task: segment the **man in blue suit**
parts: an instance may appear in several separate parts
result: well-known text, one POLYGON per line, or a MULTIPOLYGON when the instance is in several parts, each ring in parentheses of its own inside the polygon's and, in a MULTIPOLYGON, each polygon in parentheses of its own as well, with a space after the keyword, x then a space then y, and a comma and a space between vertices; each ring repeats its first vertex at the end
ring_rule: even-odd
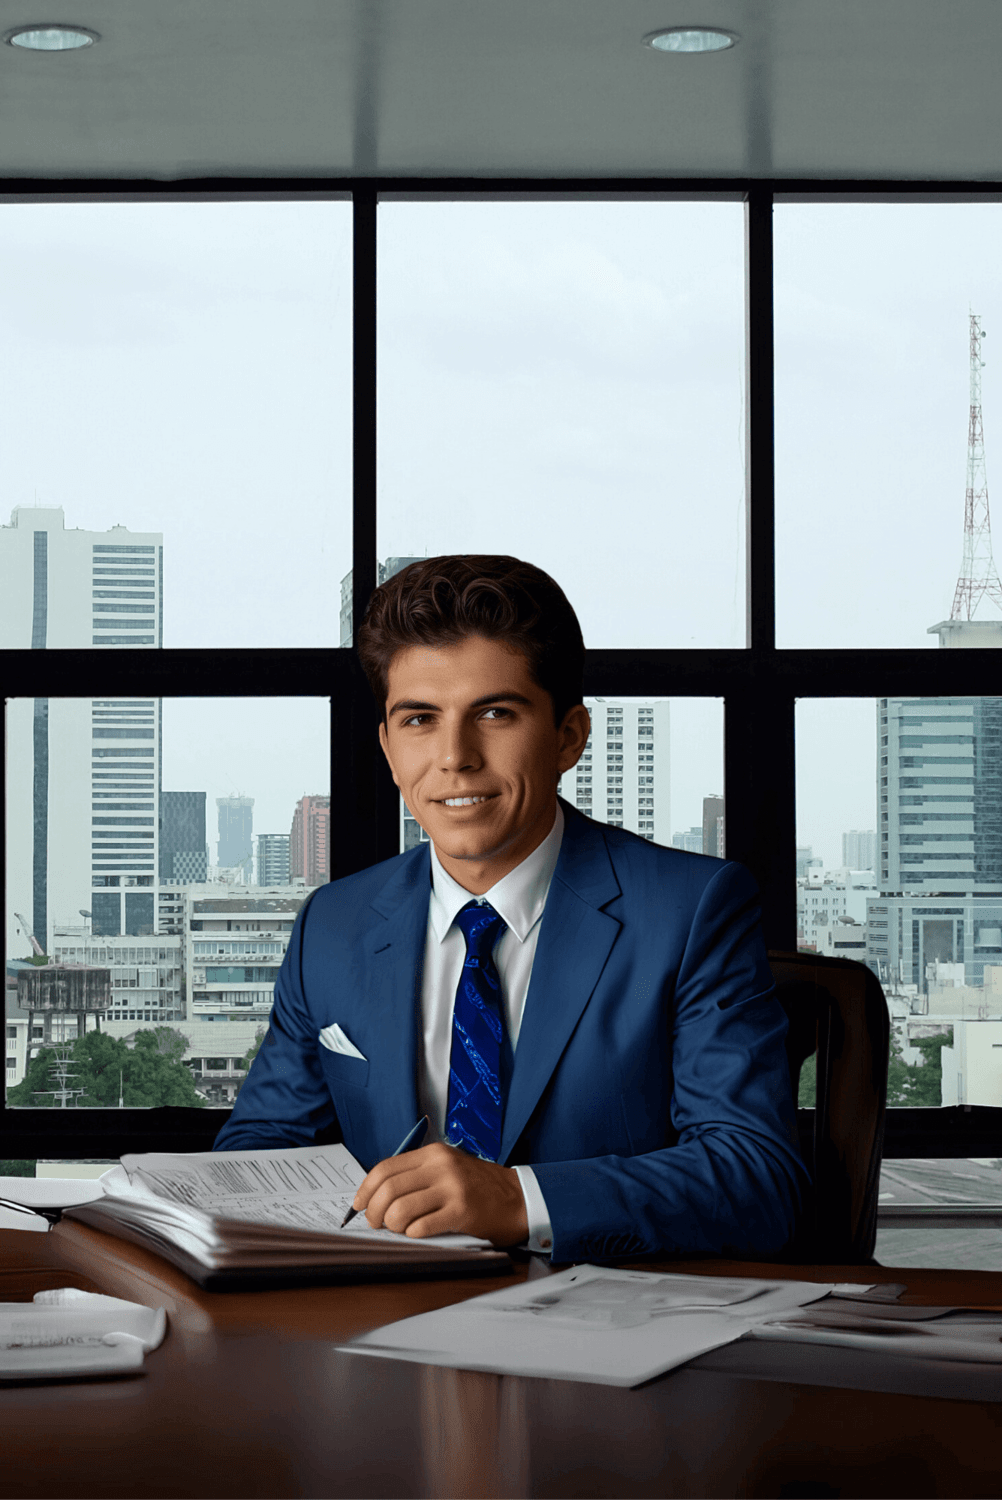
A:
POLYGON ((417 1237, 457 1230, 552 1254, 556 1262, 697 1253, 774 1256, 791 1240, 806 1178, 799 1156, 784 1040, 787 1023, 775 996, 759 929, 755 886, 742 866, 661 847, 583 816, 557 796, 558 777, 577 762, 590 732, 581 690, 584 648, 575 614, 552 578, 508 557, 444 557, 413 564, 375 591, 358 648, 383 713, 379 737, 399 789, 432 843, 317 890, 299 915, 276 987, 270 1028, 216 1149, 307 1145, 336 1129, 368 1173, 354 1202, 372 1224, 417 1237), (390 1155, 423 1111, 431 1121, 431 1143, 403 1156, 390 1155))

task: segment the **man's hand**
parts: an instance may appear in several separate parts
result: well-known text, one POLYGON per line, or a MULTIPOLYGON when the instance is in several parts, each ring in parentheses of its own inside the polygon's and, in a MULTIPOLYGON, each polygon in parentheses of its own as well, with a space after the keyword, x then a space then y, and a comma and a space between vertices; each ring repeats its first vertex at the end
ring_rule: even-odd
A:
POLYGON ((355 1195, 353 1206, 364 1213, 373 1229, 383 1226, 416 1239, 456 1231, 488 1239, 493 1245, 508 1246, 521 1243, 528 1238, 528 1222, 520 1183, 515 1170, 471 1156, 459 1149, 439 1143, 381 1161, 369 1172, 355 1195))

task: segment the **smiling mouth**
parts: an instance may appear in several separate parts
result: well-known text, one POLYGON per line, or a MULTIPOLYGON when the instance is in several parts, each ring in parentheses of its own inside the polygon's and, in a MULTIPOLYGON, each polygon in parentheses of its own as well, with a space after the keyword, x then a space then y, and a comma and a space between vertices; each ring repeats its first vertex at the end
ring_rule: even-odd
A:
POLYGON ((449 807, 463 807, 476 805, 492 800, 496 794, 463 796, 439 799, 441 805, 449 807))

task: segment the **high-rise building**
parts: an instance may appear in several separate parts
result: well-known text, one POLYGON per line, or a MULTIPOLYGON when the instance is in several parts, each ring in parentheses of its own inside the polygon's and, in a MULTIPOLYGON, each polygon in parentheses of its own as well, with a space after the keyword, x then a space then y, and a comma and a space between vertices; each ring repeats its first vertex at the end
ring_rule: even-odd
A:
POLYGON ((670 795, 670 704, 664 700, 652 703, 622 700, 588 699, 593 729, 578 764, 561 778, 561 795, 588 815, 613 826, 625 827, 656 843, 671 846, 670 795))
POLYGON ((879 885, 882 892, 1002 896, 1002 698, 892 698, 878 700, 878 798, 880 833, 879 885))
POLYGON ((254 799, 245 795, 216 798, 218 814, 218 850, 217 865, 229 869, 238 868, 244 872, 245 880, 249 880, 253 854, 253 811, 254 799))
MULTIPOLYGON (((353 643, 352 615, 353 607, 353 576, 351 571, 341 580, 340 647, 350 647, 353 643)), ((410 564, 425 559, 414 556, 387 557, 383 562, 377 562, 377 585, 380 585, 410 564)))
POLYGON ((290 839, 288 834, 259 834, 257 838, 257 866, 256 883, 260 886, 280 886, 289 884, 290 874, 290 839))
POLYGON ((846 868, 856 870, 871 870, 876 872, 877 866, 876 854, 877 848, 876 832, 872 830, 861 831, 853 830, 842 833, 842 865, 846 868))
POLYGON ((703 798, 703 854, 721 858, 725 858, 725 819, 724 798, 718 794, 703 798))
MULTIPOLYGON (((18 953, 25 945, 19 912, 46 952, 51 953, 54 923, 77 923, 82 912, 92 918, 94 933, 149 935, 156 926, 161 703, 153 697, 97 700, 66 698, 13 699, 8 705, 7 868, 7 952, 18 953)), ((11 649, 150 649, 162 645, 162 535, 114 527, 104 532, 66 529, 63 509, 16 507, 9 526, 0 526, 0 647, 11 649)))
POLYGON ((289 867, 291 880, 303 879, 310 886, 316 886, 329 880, 330 862, 330 796, 305 796, 296 804, 289 840, 289 867))
MULTIPOLYGON (((298 912, 307 896, 302 887, 245 888, 210 885, 188 887, 185 894, 186 1021, 237 1022, 266 1021, 273 1002, 273 988, 298 912)), ((227 1042, 220 1041, 219 1055, 226 1056, 227 1042)))
POLYGON ((703 854, 703 834, 701 826, 693 826, 686 830, 675 833, 672 838, 673 847, 689 852, 703 854))
POLYGON ((207 879, 206 840, 206 792, 171 792, 161 793, 160 809, 159 874, 161 880, 182 883, 202 883, 207 879))
MULTIPOLYGON (((924 989, 936 964, 963 965, 967 985, 981 986, 985 968, 1002 962, 1002 697, 892 698, 878 700, 877 789, 880 827, 879 894, 867 903, 867 962, 882 976, 924 989)), ((957 629, 982 622, 949 622, 957 629)))

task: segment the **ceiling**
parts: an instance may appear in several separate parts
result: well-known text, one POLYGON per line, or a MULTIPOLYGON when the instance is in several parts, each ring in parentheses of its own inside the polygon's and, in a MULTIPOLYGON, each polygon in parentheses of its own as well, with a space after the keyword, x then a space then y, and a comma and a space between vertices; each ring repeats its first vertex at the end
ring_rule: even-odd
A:
POLYGON ((0 29, 47 21, 85 25, 101 34, 98 45, 78 51, 40 54, 0 45, 0 173, 8 177, 391 176, 735 176, 995 180, 1002 178, 1002 4, 995 0, 572 0, 56 0, 49 15, 37 0, 0 0, 0 29), (729 28, 741 36, 737 47, 714 55, 664 55, 640 45, 645 32, 692 22, 729 28))

